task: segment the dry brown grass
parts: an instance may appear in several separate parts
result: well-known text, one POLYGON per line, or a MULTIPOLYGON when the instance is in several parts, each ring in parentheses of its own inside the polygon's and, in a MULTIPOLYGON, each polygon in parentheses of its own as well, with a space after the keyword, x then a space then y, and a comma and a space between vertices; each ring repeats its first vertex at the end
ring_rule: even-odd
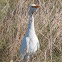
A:
MULTIPOLYGON (((13 61, 14 62, 20 62, 19 54, 19 50, 21 42, 27 30, 29 18, 29 5, 33 3, 33 2, 34 1, 35 4, 39 4, 40 6, 39 10, 38 8, 34 15, 35 19, 35 29, 40 42, 40 50, 38 51, 36 56, 32 58, 31 58, 29 62, 62 62, 62 0, 52 0, 54 1, 50 0, 36 0, 30 1, 32 0, 22 0, 16 1, 18 0, 13 1, 15 0, 11 1, 13 0, 8 0, 9 2, 8 1, 9 6, 7 6, 7 7, 4 18, 2 18, 2 21, 0 23, 0 62, 11 62, 12 59, 13 61)), ((24 62, 26 61, 21 61, 24 62)), ((4 7, 3 9, 5 9, 4 7)))

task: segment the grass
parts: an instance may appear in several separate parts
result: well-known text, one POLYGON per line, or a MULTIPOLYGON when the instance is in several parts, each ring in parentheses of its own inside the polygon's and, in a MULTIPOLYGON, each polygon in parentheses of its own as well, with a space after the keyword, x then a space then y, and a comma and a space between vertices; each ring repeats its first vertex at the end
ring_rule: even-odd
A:
MULTIPOLYGON (((62 0, 53 0, 55 1, 49 0, 35 0, 34 3, 39 4, 40 6, 40 8, 36 11, 34 15, 35 17, 35 27, 36 33, 38 36, 38 37, 40 44, 40 50, 36 53, 38 54, 29 61, 31 62, 62 62, 62 23, 61 25, 62 21, 61 22, 62 14, 61 16, 62 12, 62 8, 61 10, 62 5, 62 3, 61 5, 62 0)), ((29 17, 29 5, 33 3, 33 2, 34 1, 20 0, 0 0, 0 62, 11 62, 9 61, 13 60, 13 62, 20 62, 19 51, 20 45, 23 38, 27 30, 29 17), (4 8, 5 7, 7 8, 4 8)))

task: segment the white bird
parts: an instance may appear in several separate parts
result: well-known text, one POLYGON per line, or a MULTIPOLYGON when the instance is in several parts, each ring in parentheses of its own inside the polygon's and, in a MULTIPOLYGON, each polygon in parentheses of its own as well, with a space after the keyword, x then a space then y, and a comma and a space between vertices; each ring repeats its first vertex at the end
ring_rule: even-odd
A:
POLYGON ((30 7, 29 14, 30 15, 29 20, 28 29, 26 34, 21 43, 20 48, 20 60, 22 58, 23 54, 25 58, 28 59, 29 57, 30 52, 31 53, 35 53, 39 48, 39 41, 36 35, 34 25, 34 19, 33 14, 36 10, 38 7, 41 7, 34 4, 33 3, 30 7), (24 54, 25 52, 26 54, 24 55, 24 54))

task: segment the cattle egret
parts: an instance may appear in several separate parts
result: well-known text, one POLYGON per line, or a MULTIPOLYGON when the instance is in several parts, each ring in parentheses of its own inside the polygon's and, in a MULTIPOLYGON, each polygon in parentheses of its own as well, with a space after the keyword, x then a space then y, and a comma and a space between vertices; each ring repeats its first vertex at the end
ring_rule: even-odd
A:
POLYGON ((34 4, 33 4, 30 6, 30 10, 29 10, 29 24, 28 24, 28 29, 26 34, 21 43, 21 45, 20 45, 20 60, 22 57, 24 55, 25 58, 28 59, 30 54, 30 53, 35 53, 39 49, 39 41, 36 35, 36 37, 35 28, 34 28, 34 17, 33 17, 33 14, 36 10, 38 7, 41 7, 34 4), (26 54, 25 53, 26 53, 26 54), (25 54, 25 55, 24 54, 25 54))

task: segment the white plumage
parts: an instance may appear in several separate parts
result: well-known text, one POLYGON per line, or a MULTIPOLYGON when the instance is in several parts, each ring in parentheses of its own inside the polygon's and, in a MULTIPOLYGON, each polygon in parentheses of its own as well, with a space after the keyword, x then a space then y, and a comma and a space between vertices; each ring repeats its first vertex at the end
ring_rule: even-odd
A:
POLYGON ((26 57, 24 58, 29 58, 29 54, 32 53, 36 52, 39 48, 39 41, 36 35, 34 27, 34 19, 33 14, 38 7, 41 7, 39 6, 34 5, 36 4, 32 4, 30 7, 29 16, 30 14, 29 20, 28 29, 26 34, 21 43, 20 48, 20 59, 21 59, 23 55, 26 57), (24 55, 25 52, 27 54, 24 55))

